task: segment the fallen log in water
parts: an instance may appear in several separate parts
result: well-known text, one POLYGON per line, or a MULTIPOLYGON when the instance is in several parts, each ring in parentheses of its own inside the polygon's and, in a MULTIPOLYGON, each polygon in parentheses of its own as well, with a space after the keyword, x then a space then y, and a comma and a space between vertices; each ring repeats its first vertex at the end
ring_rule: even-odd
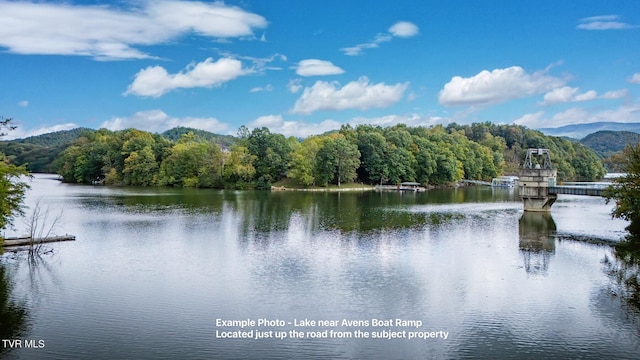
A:
POLYGON ((15 237, 5 238, 3 245, 4 247, 25 246, 47 243, 65 241, 75 241, 76 237, 73 235, 65 235, 61 236, 54 236, 42 238, 20 237, 15 237))

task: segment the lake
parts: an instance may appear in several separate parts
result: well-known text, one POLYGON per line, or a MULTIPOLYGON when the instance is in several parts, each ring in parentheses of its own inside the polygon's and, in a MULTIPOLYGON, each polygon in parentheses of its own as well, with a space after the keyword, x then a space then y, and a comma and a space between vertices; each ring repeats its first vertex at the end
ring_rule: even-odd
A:
MULTIPOLYGON (((53 251, 31 261, 25 252, 4 254, 0 261, 0 317, 3 341, 0 356, 13 359, 120 358, 151 359, 365 359, 484 358, 517 359, 560 358, 636 358, 640 350, 640 314, 623 300, 621 290, 605 265, 617 261, 610 246, 599 243, 623 238, 626 222, 610 219, 612 205, 597 197, 559 195, 550 215, 522 214, 522 204, 513 190, 478 187, 431 190, 424 193, 368 192, 320 193, 105 187, 62 184, 52 175, 36 175, 26 202, 33 208, 37 200, 49 221, 62 211, 56 234, 75 234, 78 240, 47 245, 53 251)), ((7 236, 20 234, 26 226, 18 219, 15 231, 6 231, 7 236)))

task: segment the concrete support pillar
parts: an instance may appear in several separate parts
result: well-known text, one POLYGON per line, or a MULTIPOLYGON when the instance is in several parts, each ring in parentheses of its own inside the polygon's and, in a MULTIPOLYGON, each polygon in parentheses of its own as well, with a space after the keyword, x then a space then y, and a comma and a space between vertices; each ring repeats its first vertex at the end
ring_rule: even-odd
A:
POLYGON ((523 207, 524 211, 544 212, 549 212, 553 203, 556 201, 558 195, 549 193, 549 187, 556 185, 557 169, 542 169, 534 168, 532 169, 521 169, 519 176, 519 194, 523 201, 523 207))

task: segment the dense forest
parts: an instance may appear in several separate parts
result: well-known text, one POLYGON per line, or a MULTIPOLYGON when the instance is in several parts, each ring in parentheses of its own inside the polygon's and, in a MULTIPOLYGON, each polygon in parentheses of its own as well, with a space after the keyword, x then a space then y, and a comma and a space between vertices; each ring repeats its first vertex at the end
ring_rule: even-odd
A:
POLYGON ((587 136, 580 140, 581 143, 595 151, 596 154, 604 158, 620 152, 628 145, 634 145, 640 142, 640 133, 638 133, 627 131, 598 131, 587 136))
POLYGON ((222 149, 229 149, 236 139, 230 135, 221 135, 212 133, 204 130, 186 127, 176 127, 165 131, 161 133, 162 136, 168 139, 173 141, 177 141, 184 135, 191 132, 200 140, 206 141, 218 144, 222 149))
POLYGON ((26 165, 28 171, 39 173, 55 173, 57 170, 54 165, 54 161, 61 152, 83 134, 93 130, 86 128, 76 128, 76 129, 60 131, 9 141, 0 141, 0 153, 3 153, 12 163, 20 165, 26 165))
POLYGON ((595 153, 582 144, 556 137, 550 137, 521 126, 486 123, 427 127, 410 127, 399 125, 384 128, 372 125, 344 126, 338 131, 300 139, 270 132, 266 127, 250 130, 243 126, 239 129, 235 142, 222 148, 220 139, 205 138, 193 132, 182 133, 179 139, 171 140, 165 136, 132 129, 114 132, 109 130, 87 131, 61 153, 55 162, 56 169, 66 182, 119 184, 139 186, 163 186, 265 189, 284 178, 301 186, 324 186, 349 182, 360 182, 370 184, 395 184, 405 181, 416 181, 423 184, 443 185, 452 184, 462 179, 477 179, 488 180, 499 175, 516 172, 528 147, 551 149, 560 180, 595 180, 604 175, 605 170, 595 153))

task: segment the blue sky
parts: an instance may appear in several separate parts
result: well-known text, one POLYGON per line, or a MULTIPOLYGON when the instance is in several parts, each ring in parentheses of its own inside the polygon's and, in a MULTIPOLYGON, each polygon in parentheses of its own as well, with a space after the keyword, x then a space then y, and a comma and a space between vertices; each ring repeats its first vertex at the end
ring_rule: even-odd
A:
POLYGON ((13 118, 19 128, 4 138, 13 138, 78 127, 121 129, 133 127, 158 133, 176 126, 188 126, 231 135, 243 124, 251 128, 265 125, 275 132, 302 137, 339 128, 341 124, 375 124, 386 126, 402 122, 411 126, 488 121, 539 128, 600 121, 640 122, 640 0, 612 1, 593 0, 479 1, 247 0, 222 2, 165 0, 109 1, 0 1, 0 115, 13 118))

